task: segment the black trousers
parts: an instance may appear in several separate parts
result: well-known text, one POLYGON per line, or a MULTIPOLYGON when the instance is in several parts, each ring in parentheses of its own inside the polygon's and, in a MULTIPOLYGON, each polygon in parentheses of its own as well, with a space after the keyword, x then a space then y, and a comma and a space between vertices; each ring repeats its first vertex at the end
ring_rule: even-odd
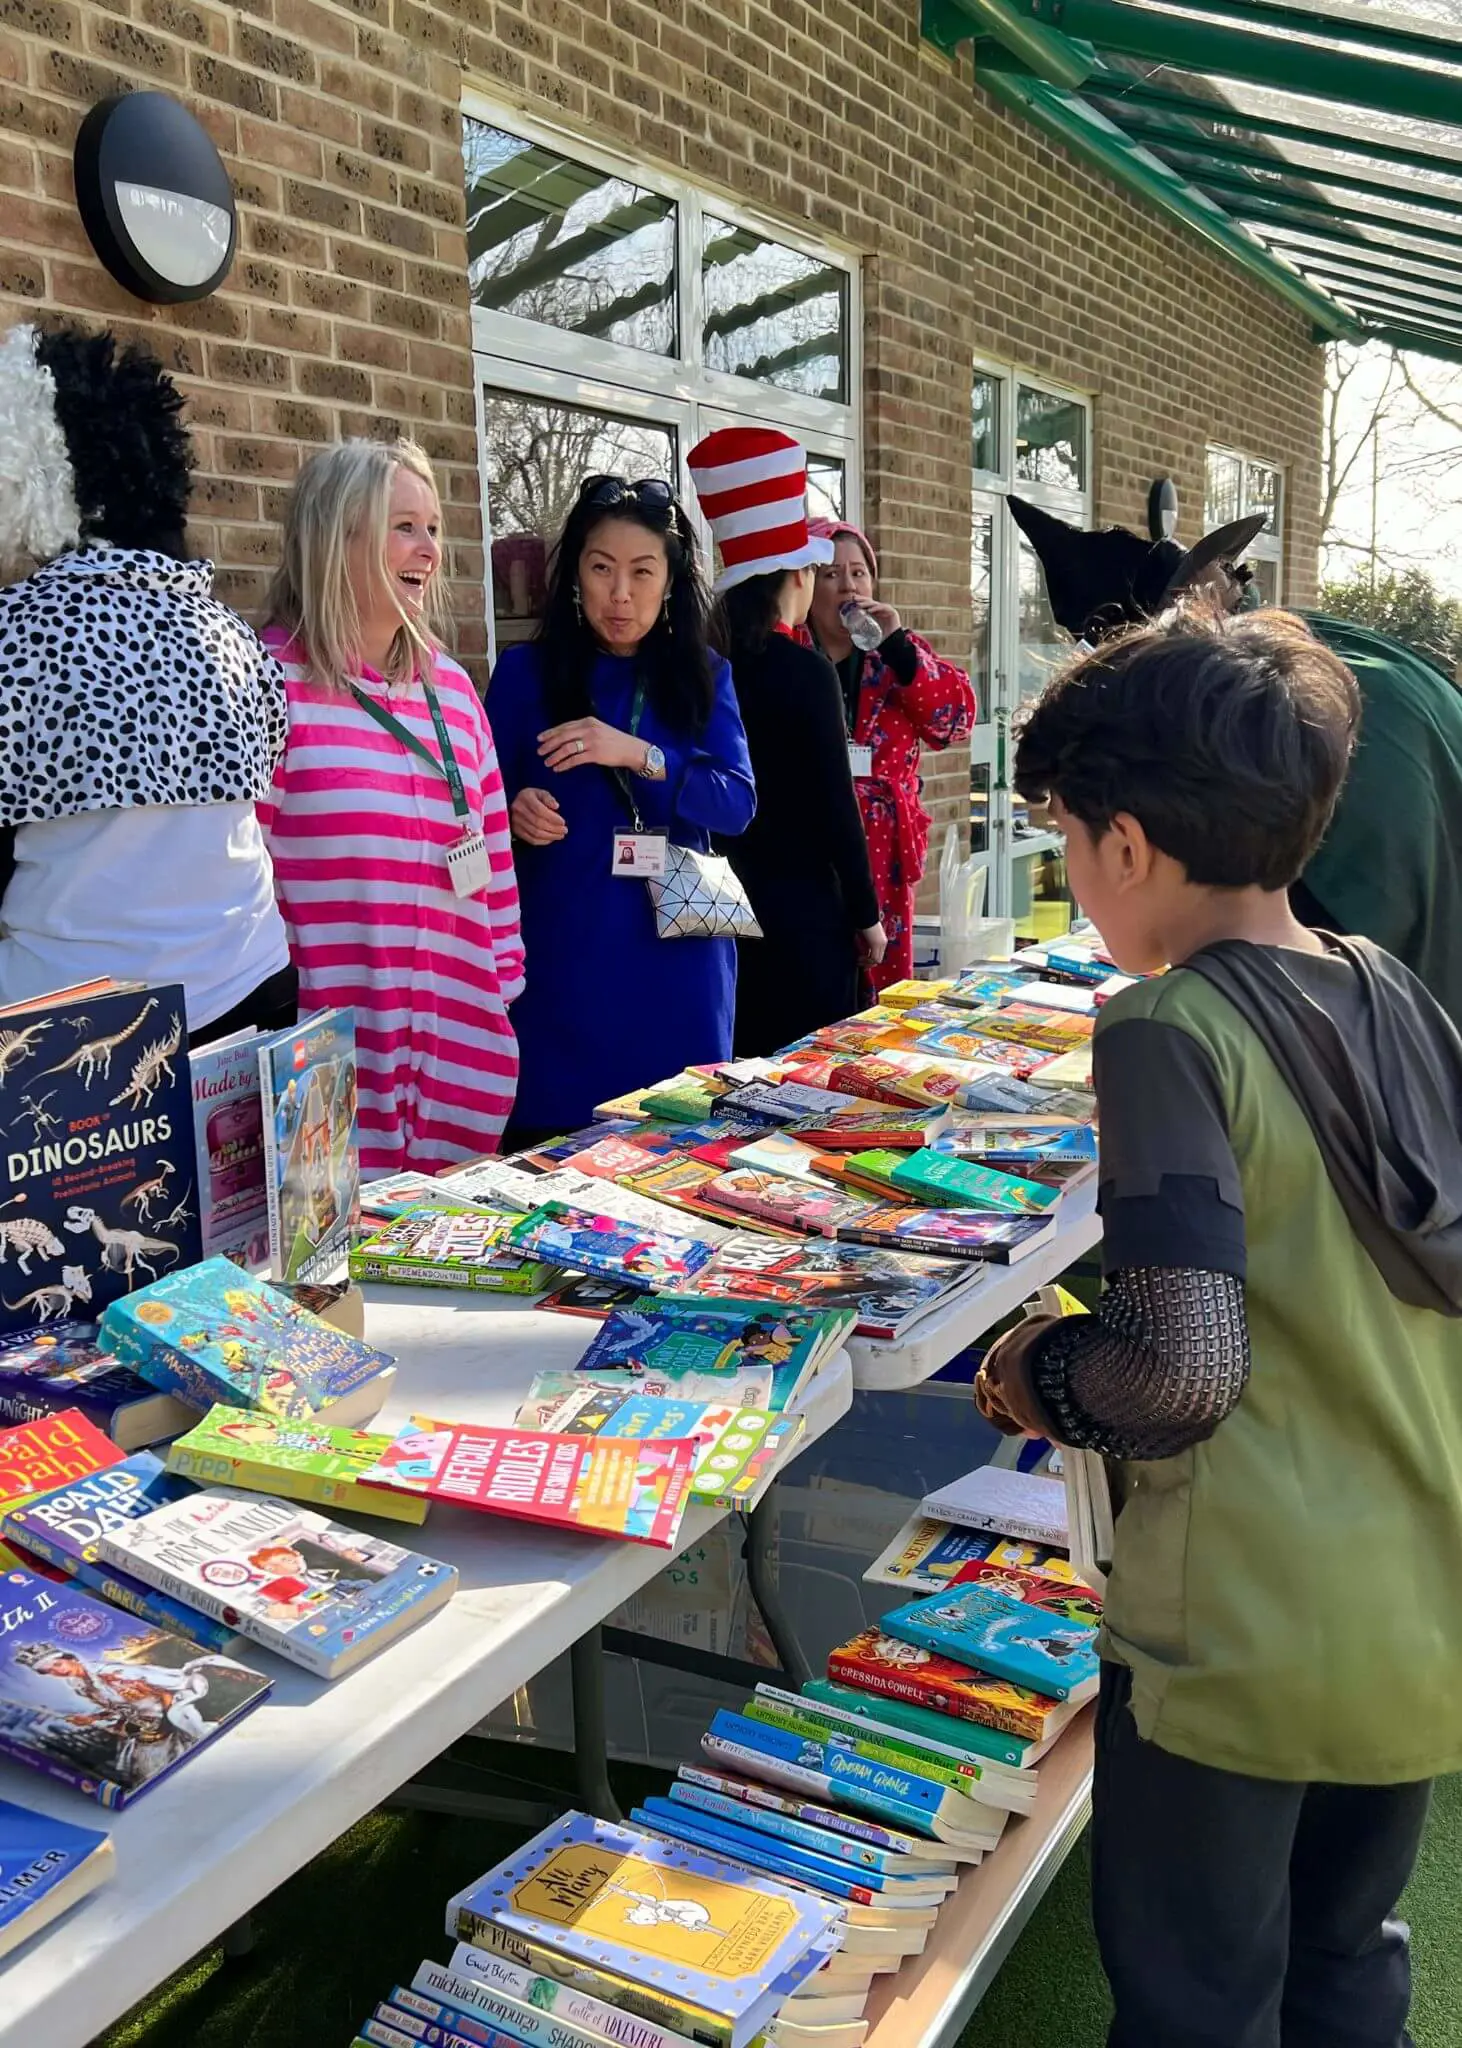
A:
POLYGON ((1428 1813, 1430 1783, 1369 1787, 1285 1783, 1248 1777, 1188 1762, 1140 1739, 1129 1707, 1130 1673, 1107 1663, 1098 1708, 1093 1845, 1095 1931, 1116 2007, 1108 2048, 1412 2048, 1405 2026, 1410 1997, 1409 1930, 1393 1911, 1415 1862, 1428 1813))
POLYGON ((245 1029, 267 1031, 282 1030, 293 1025, 298 1017, 299 976, 291 963, 262 982, 228 1012, 190 1033, 189 1046, 193 1050, 245 1029))

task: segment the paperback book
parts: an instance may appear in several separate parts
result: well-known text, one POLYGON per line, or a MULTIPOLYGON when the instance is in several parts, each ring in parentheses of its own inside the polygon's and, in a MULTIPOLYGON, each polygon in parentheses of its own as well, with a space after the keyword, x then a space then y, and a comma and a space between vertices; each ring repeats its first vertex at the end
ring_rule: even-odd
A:
POLYGON ((377 1412, 391 1384, 393 1359, 335 1329, 274 1288, 219 1258, 167 1277, 112 1305, 102 1318, 101 1337, 119 1360, 153 1385, 203 1412, 216 1403, 252 1408, 288 1420, 308 1419, 328 1409, 333 1424, 364 1420, 377 1412))
POLYGON ((501 1294, 529 1295, 543 1292, 558 1277, 555 1267, 506 1248, 522 1216, 511 1210, 434 1200, 430 1204, 408 1208, 348 1252, 348 1268, 351 1279, 501 1294))
POLYGON ((837 1235, 841 1226, 852 1224, 868 1214, 875 1205, 857 1193, 816 1184, 810 1180, 754 1168, 740 1167, 722 1174, 709 1183, 705 1191, 706 1199, 719 1207, 783 1226, 789 1230, 828 1237, 837 1235))
POLYGON ((0 1336, 0 1425, 40 1420, 63 1409, 72 1409, 124 1451, 134 1450, 187 1427, 195 1412, 172 1396, 162 1393, 120 1364, 99 1342, 99 1326, 93 1322, 65 1322, 0 1336))
POLYGON ((958 1718, 952 1713, 881 1693, 860 1691, 829 1679, 813 1679, 806 1682, 803 1693, 809 1698, 937 1742, 954 1743, 987 1764, 1028 1776, 1043 1747, 972 1720, 958 1718))
POLYGON ((1060 1200, 1059 1189, 997 1170, 976 1161, 955 1158, 930 1150, 921 1150, 899 1164, 892 1174, 894 1189, 913 1199, 952 1208, 964 1207, 1020 1216, 1045 1216, 1060 1200))
POLYGON ((1007 1115, 1063 1118, 1075 1123, 1090 1122, 1096 1111, 1095 1097, 1089 1090, 1039 1086, 993 1068, 967 1081, 961 1086, 957 1099, 961 1106, 973 1111, 1007 1115))
POLYGON ((253 1269, 269 1260, 269 1216, 257 1034, 251 1028, 189 1052, 200 1197, 203 1256, 226 1255, 253 1269))
POLYGON ((966 1564, 981 1560, 1028 1570, 1058 1567, 1066 1573, 1070 1570, 1061 1554, 1050 1546, 1022 1542, 984 1530, 965 1529, 915 1513, 863 1575, 865 1583, 888 1584, 915 1592, 937 1592, 952 1584, 966 1564))
MULTIPOLYGON (((739 1308, 733 1302, 719 1308, 659 1297, 640 1306, 615 1308, 580 1360, 578 1370, 598 1378, 609 1372, 674 1381, 687 1374, 722 1382, 723 1398, 745 1373, 769 1374, 770 1398, 753 1404, 781 1411, 845 1339, 854 1319, 849 1311, 758 1310, 739 1308)), ((731 1397, 746 1400, 750 1395, 740 1391, 731 1397)))
POLYGON ((830 1653, 827 1676, 836 1683, 858 1691, 885 1696, 986 1725, 1045 1747, 1066 1725, 1075 1709, 1019 1683, 977 1670, 972 1666, 893 1636, 879 1627, 867 1629, 830 1653))
POLYGON ((1054 1613, 1043 1603, 1034 1603, 990 1583, 961 1583, 939 1594, 886 1613, 879 1624, 883 1633, 1001 1678, 1058 1701, 1079 1703, 1094 1695, 1099 1674, 1095 1625, 1054 1613))
POLYGON ((800 1798, 795 1792, 765 1784, 753 1778, 709 1770, 703 1766, 682 1765, 677 1774, 677 1785, 686 1789, 679 1794, 673 1786, 671 1797, 728 1799, 740 1806, 824 1831, 837 1840, 840 1856, 877 1872, 944 1872, 958 1869, 958 1859, 926 1837, 836 1806, 800 1798))
POLYGON ((7 1132, 0 1197, 0 1249, 9 1282, 0 1292, 0 1332, 99 1314, 110 1301, 163 1272, 195 1262, 202 1250, 183 988, 100 982, 7 1009, 0 1041, 0 1124, 7 1132))
POLYGON ((256 1044, 262 1108, 271 1269, 276 1279, 305 1282, 334 1278, 343 1268, 358 1213, 359 1155, 356 1130, 357 1090, 353 1011, 339 1008, 310 1015, 290 1030, 261 1035, 256 1044))
POLYGON ((688 1500, 697 1447, 690 1438, 636 1442, 598 1436, 577 1436, 509 1427, 464 1426, 414 1417, 362 1480, 369 1487, 392 1488, 546 1526, 570 1528, 673 1549, 688 1500))
POLYGON ((1002 1215, 989 1210, 910 1207, 879 1204, 855 1223, 840 1225, 837 1234, 841 1241, 999 1264, 1015 1263, 1040 1248, 1054 1233, 1054 1222, 1038 1216, 1002 1215))
POLYGON ((967 1282, 972 1268, 952 1259, 816 1239, 786 1245, 752 1233, 739 1233, 717 1248, 713 1259, 696 1275, 693 1288, 681 1290, 705 1297, 726 1297, 818 1309, 854 1309, 860 1332, 885 1337, 897 1336, 922 1314, 967 1282))
MULTIPOLYGON (((1033 1787, 1017 1775, 991 1768, 954 1746, 958 1728, 952 1724, 949 1737, 940 1745, 826 1703, 761 1683, 742 1711, 748 1719, 839 1748, 868 1761, 910 1771, 983 1806, 1004 1811, 1025 1810, 1033 1787), (1007 1782, 1017 1787, 1015 1792, 1006 1791, 1007 1782)), ((973 1816, 971 1824, 996 1826, 988 1815, 973 1816)))
POLYGON ((1061 1480, 987 1464, 927 1495, 921 1504, 921 1513, 931 1519, 967 1528, 988 1530, 1024 1541, 1066 1549, 1068 1537, 1065 1491, 1061 1480))
POLYGON ((425 1962, 413 1980, 414 1987, 459 2001, 464 2007, 493 2018, 492 2001, 509 1998, 557 2022, 588 2030, 599 2044, 607 2042, 618 2048, 689 2048, 693 2034, 658 2022, 656 2014, 672 2001, 612 1977, 611 1973, 581 1965, 542 1946, 493 1930, 502 1947, 494 1949, 458 1940, 448 1968, 425 1962), (614 1993, 614 2002, 586 1987, 592 1985, 614 1993))
POLYGON ((1048 1569, 1032 1569, 988 1559, 970 1561, 961 1567, 950 1585, 956 1594, 967 1585, 977 1585, 1020 1601, 1028 1608, 1094 1629, 1101 1625, 1104 1604, 1100 1593, 1082 1583, 1069 1561, 1056 1559, 1048 1569))
POLYGON ((53 1583, 18 1569, 1 1578, 6 1624, 0 1640, 0 1753, 73 1787, 108 1807, 125 1806, 267 1698, 272 1682, 255 1670, 90 1597, 69 1583, 53 1583))
POLYGON ((0 1958, 10 1953, 113 1875, 114 1855, 110 1838, 103 1833, 49 1817, 0 1799, 0 1958))
POLYGON ((522 1220, 513 1233, 513 1240, 524 1252, 559 1267, 615 1279, 635 1279, 657 1286, 688 1281, 702 1272, 712 1258, 713 1246, 695 1238, 674 1236, 551 1200, 540 1210, 522 1220))
POLYGON ((361 1475, 379 1462, 394 1440, 391 1434, 355 1430, 312 1422, 289 1422, 254 1411, 219 1404, 166 1450, 167 1470, 195 1484, 233 1487, 418 1525, 425 1520, 429 1504, 418 1496, 363 1487, 361 1475))
POLYGON ((582 1387, 544 1420, 543 1429, 570 1435, 591 1435, 643 1442, 689 1437, 697 1444, 689 1496, 700 1504, 737 1510, 752 1505, 779 1466, 787 1460, 806 1430, 804 1415, 775 1415, 755 1407, 700 1402, 693 1399, 659 1398, 634 1392, 617 1396, 608 1407, 594 1397, 607 1391, 582 1387))
POLYGON ((871 1107, 845 1108, 836 1114, 808 1118, 793 1125, 793 1133, 814 1149, 822 1151, 901 1151, 918 1149, 929 1144, 947 1122, 947 1112, 871 1107))
POLYGON ((98 1548, 103 1559, 203 1612, 323 1678, 333 1679, 380 1650, 445 1603, 457 1588, 456 1569, 345 1525, 290 1501, 201 1490, 102 1535, 98 1548))

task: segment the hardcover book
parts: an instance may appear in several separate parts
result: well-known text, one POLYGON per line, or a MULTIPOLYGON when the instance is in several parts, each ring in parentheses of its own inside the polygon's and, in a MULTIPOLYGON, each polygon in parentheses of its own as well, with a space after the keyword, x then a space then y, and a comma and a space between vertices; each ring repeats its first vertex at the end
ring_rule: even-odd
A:
POLYGON ((189 1052, 200 1195, 203 1256, 223 1255, 253 1269, 269 1258, 269 1216, 257 1034, 251 1028, 189 1052))
POLYGON ((134 1450, 187 1427, 195 1412, 173 1397, 159 1392, 116 1360, 99 1342, 99 1326, 93 1322, 63 1322, 0 1336, 0 1425, 39 1420, 65 1409, 72 1409, 124 1451, 134 1450))
POLYGON ((334 1678, 378 1651, 445 1603, 457 1588, 457 1570, 294 1504, 262 1496, 237 1496, 204 1490, 103 1535, 98 1546, 103 1559, 213 1617, 325 1679, 334 1678))
POLYGON ((183 988, 179 986, 143 987, 104 983, 8 1009, 0 1027, 0 1127, 7 1129, 0 1199, 0 1255, 8 1283, 0 1292, 0 1330, 18 1330, 100 1312, 109 1302, 161 1273, 195 1262, 202 1252, 183 988))
POLYGON ((581 1437, 508 1427, 462 1426, 415 1416, 362 1481, 371 1487, 393 1488, 517 1519, 674 1548, 689 1492, 697 1445, 690 1438, 637 1442, 595 1436, 581 1437))
POLYGON ((213 1259, 156 1283, 113 1305, 102 1318, 102 1337, 120 1361, 155 1386, 204 1412, 216 1402, 250 1408, 288 1420, 307 1419, 329 1408, 334 1422, 354 1421, 376 1413, 390 1385, 391 1358, 338 1331, 272 1287, 222 1259, 213 1259))
POLYGON ((1049 1696, 885 1633, 881 1628, 871 1628, 830 1652, 827 1676, 836 1683, 864 1692, 884 1695, 989 1726, 1038 1744, 1047 1744, 1063 1728, 1075 1710, 1049 1696))
POLYGON ((884 1615, 880 1625, 883 1633, 1005 1679, 1056 1700, 1078 1703, 1094 1695, 1099 1674, 1095 1625, 1073 1620, 986 1583, 962 1584, 884 1615))
POLYGON ((121 1807, 157 1782, 269 1695, 271 1680, 234 1660, 93 1599, 68 1583, 50 1583, 19 1569, 0 1577, 4 1611, 0 1635, 0 1754, 74 1787, 107 1807, 121 1807))
POLYGON ((510 1235, 523 1218, 513 1211, 434 1199, 429 1205, 410 1207, 348 1252, 348 1269, 352 1279, 504 1294, 534 1294, 543 1292, 558 1276, 554 1266, 518 1255, 508 1247, 510 1235))
POLYGON ((746 2048, 780 2004, 822 1962, 822 1944, 842 1927, 842 1910, 799 1890, 734 1868, 720 1858, 644 1835, 630 1828, 569 1814, 449 1903, 448 1932, 466 1934, 485 1921, 577 1960, 669 1993, 714 2026, 727 2048, 746 2048))
POLYGON ((0 1799, 0 1957, 8 1954, 113 1875, 113 1844, 106 1834, 45 1816, 0 1799))
POLYGON ((337 1277, 343 1267, 358 1213, 359 1155, 356 1131, 357 1093, 353 1012, 343 1008, 311 1015, 289 1030, 263 1035, 256 1042, 263 1114, 271 1267, 275 1279, 306 1282, 337 1277))
POLYGON ((419 1525, 426 1519, 427 1502, 419 1497, 362 1486, 361 1476, 378 1462, 394 1440, 389 1433, 367 1432, 313 1422, 288 1422, 257 1412, 218 1404, 186 1434, 166 1448, 167 1470, 197 1484, 228 1486, 419 1525))
POLYGON ((678 1237, 552 1201, 517 1225, 512 1240, 525 1252, 564 1269, 591 1273, 613 1279, 636 1279, 657 1286, 673 1281, 685 1281, 701 1272, 712 1256, 712 1246, 690 1237, 678 1237))

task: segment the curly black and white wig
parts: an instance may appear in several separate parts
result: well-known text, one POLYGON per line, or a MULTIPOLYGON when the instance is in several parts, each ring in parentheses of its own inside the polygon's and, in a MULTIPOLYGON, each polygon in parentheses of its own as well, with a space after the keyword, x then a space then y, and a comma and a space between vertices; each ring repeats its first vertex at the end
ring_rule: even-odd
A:
POLYGON ((184 400, 156 357, 146 348, 72 326, 44 329, 19 324, 0 338, 0 564, 8 571, 49 560, 78 545, 102 543, 182 558, 191 468, 190 442, 180 417, 184 400))

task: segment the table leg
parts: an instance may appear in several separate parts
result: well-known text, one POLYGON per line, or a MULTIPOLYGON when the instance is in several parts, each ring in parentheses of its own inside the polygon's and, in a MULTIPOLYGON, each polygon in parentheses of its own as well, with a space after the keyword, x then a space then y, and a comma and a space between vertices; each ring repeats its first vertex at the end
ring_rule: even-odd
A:
POLYGON ((607 1732, 604 1681, 604 1648, 601 1628, 595 1627, 571 1646, 570 1653, 576 1781, 580 1803, 592 1816, 616 1822, 623 1818, 610 1786, 607 1767, 607 1732))
POLYGON ((769 1569, 776 1524, 775 1501, 778 1482, 774 1481, 746 1519, 743 1551, 750 1591, 765 1622, 783 1672, 788 1673, 790 1688, 798 1691, 813 1674, 801 1647, 778 1587, 769 1569))

